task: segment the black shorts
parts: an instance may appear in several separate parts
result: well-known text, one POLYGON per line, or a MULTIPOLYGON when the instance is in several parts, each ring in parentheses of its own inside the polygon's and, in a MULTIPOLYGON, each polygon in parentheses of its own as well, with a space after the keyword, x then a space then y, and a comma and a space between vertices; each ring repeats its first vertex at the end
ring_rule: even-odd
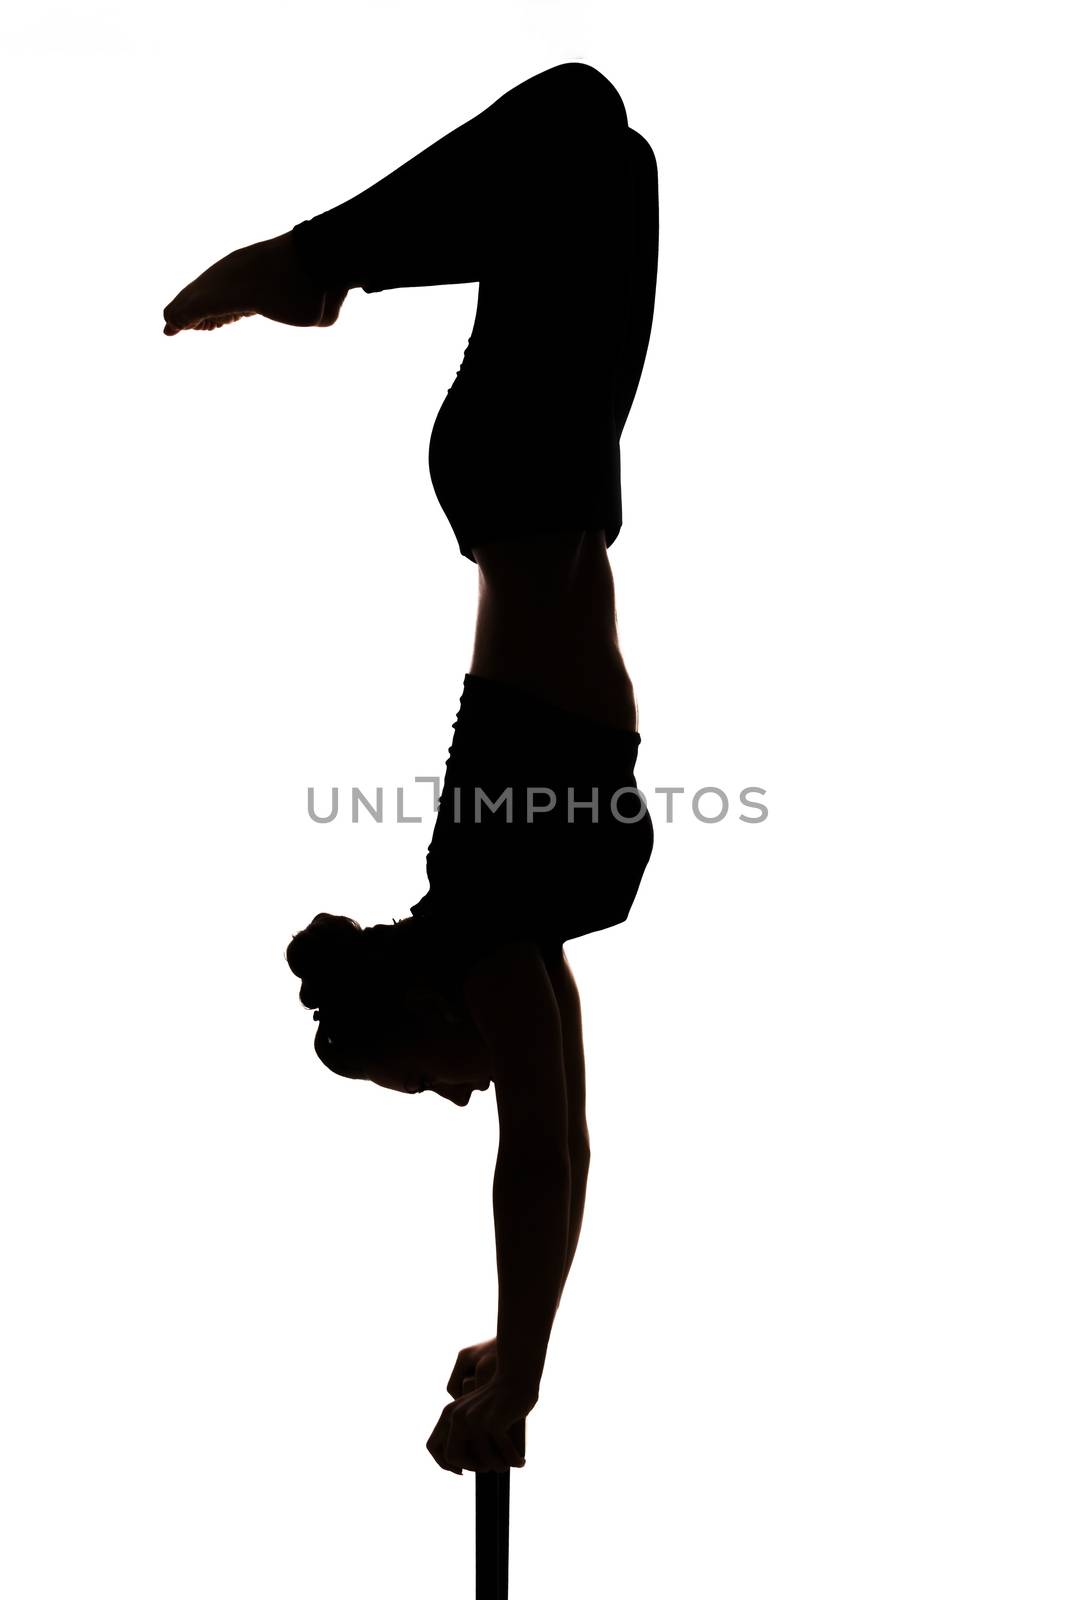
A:
POLYGON ((427 858, 428 893, 411 909, 415 919, 428 918, 449 938, 464 964, 506 941, 532 939, 552 959, 566 941, 619 924, 627 919, 653 848, 653 825, 634 773, 640 735, 560 709, 508 684, 467 674, 427 858))

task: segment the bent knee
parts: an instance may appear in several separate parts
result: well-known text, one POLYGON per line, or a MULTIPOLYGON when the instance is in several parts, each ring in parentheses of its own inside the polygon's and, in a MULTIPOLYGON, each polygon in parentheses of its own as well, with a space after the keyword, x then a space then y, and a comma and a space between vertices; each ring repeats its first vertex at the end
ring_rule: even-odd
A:
POLYGON ((646 138, 634 129, 627 129, 627 146, 633 166, 654 182, 658 182, 658 166, 654 150, 646 138))
POLYGON ((583 62, 568 62, 549 69, 541 75, 545 88, 550 90, 556 112, 590 128, 622 131, 627 127, 627 115, 625 105, 618 91, 608 78, 597 69, 583 62))

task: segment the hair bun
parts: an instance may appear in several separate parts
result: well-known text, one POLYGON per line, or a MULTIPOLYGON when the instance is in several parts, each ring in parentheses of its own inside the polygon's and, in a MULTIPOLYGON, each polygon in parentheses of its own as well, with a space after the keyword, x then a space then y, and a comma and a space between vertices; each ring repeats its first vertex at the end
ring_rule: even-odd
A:
POLYGON ((290 969, 301 981, 300 1000, 317 1015, 316 1052, 324 1063, 345 1076, 367 1076, 358 1065, 379 1056, 411 1023, 412 993, 428 986, 420 934, 411 920, 363 927, 351 918, 322 913, 291 940, 285 955, 290 969))
POLYGON ((287 962, 292 972, 301 980, 300 999, 311 1010, 336 1003, 351 986, 361 928, 352 918, 320 912, 308 926, 292 938, 286 952, 287 962))

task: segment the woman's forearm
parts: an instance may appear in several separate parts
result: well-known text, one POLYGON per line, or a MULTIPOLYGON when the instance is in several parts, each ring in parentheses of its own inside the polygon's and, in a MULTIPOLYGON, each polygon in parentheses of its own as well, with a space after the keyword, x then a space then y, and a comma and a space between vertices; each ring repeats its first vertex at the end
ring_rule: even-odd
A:
POLYGON ((560 1290, 560 1299, 574 1258, 581 1229, 585 1203, 589 1165, 589 1152, 587 1147, 581 1150, 571 1149, 571 1180, 568 1248, 560 1290))
POLYGON ((571 1210, 571 1169, 565 1154, 560 1161, 530 1160, 502 1149, 496 1167, 493 1190, 499 1296, 497 1334, 498 1377, 534 1399, 538 1395, 549 1339, 569 1258, 571 1210))

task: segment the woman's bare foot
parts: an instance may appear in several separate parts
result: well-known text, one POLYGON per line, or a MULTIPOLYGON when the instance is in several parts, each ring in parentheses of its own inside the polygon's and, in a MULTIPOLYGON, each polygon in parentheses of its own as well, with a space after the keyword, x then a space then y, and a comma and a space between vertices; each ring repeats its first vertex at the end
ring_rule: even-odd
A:
POLYGON ((187 329, 210 330, 256 313, 291 326, 328 326, 335 323, 348 290, 322 291, 304 272, 296 256, 290 233, 236 250, 222 258, 189 284, 164 308, 165 334, 170 336, 187 329))

